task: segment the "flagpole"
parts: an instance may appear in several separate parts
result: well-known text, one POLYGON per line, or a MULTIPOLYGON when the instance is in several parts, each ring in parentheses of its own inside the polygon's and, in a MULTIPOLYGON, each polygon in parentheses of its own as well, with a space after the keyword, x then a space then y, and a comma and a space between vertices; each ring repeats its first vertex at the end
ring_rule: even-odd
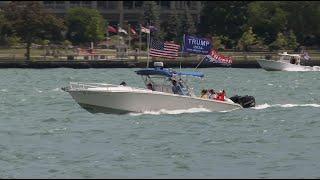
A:
POLYGON ((139 38, 139 56, 140 58, 141 50, 141 44, 142 42, 141 43, 142 39, 141 35, 142 35, 141 31, 142 27, 141 29, 141 25, 140 23, 140 27, 139 38))
POLYGON ((195 71, 201 63, 202 63, 205 58, 204 56, 201 61, 199 63, 195 68, 195 71))
POLYGON ((118 57, 120 54, 120 36, 119 29, 120 25, 118 24, 117 30, 118 40, 118 45, 117 49, 118 53, 118 57))
POLYGON ((109 24, 107 21, 106 25, 107 23, 107 27, 106 38, 106 49, 108 49, 108 44, 109 30, 109 24))
POLYGON ((181 51, 182 49, 181 53, 180 66, 180 73, 181 71, 182 56, 184 51, 184 47, 185 33, 183 36, 182 48, 181 51))
POLYGON ((129 41, 129 49, 130 51, 131 43, 131 26, 132 25, 128 24, 129 30, 128 28, 129 41))
POLYGON ((147 69, 149 66, 149 56, 150 42, 150 38, 151 30, 148 34, 147 42, 148 40, 147 45, 148 48, 147 49, 148 56, 147 57, 147 69))
MULTIPOLYGON (((150 45, 151 31, 150 29, 149 31, 147 41, 147 54, 148 52, 147 61, 147 69, 149 66, 149 57, 150 45)), ((148 28, 149 30, 150 28, 150 23, 151 25, 150 21, 147 26, 148 28)))

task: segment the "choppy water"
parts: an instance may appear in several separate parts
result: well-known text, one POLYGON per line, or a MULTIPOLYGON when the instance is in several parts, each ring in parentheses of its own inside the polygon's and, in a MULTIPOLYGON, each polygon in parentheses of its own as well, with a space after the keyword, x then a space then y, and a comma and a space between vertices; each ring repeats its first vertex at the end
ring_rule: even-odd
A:
POLYGON ((112 115, 108 114, 92 114, 83 109, 65 92, 61 91, 60 87, 65 86, 70 81, 120 83, 123 79, 130 85, 143 86, 141 79, 132 72, 136 69, 1 69, 0 104, 0 178, 320 178, 320 93, 319 72, 267 72, 261 69, 244 69, 222 68, 200 69, 206 76, 206 82, 197 87, 210 87, 227 90, 227 95, 254 95, 258 107, 230 112, 206 112, 200 109, 166 112, 154 112, 142 114, 112 115))

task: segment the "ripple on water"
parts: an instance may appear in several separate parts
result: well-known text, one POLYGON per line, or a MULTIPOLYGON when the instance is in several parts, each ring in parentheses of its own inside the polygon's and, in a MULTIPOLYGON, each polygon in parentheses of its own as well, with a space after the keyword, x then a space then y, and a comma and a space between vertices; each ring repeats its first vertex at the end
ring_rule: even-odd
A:
POLYGON ((50 118, 42 120, 42 122, 57 122, 58 120, 54 118, 50 118))

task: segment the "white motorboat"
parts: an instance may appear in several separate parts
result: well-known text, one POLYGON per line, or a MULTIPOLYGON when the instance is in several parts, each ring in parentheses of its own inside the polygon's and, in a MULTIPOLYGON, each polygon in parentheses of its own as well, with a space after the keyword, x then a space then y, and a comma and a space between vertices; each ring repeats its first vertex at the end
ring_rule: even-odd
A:
POLYGON ((193 108, 204 108, 213 111, 229 111, 246 107, 251 107, 255 105, 255 100, 252 96, 248 97, 233 97, 233 101, 226 97, 224 101, 218 100, 201 98, 194 95, 193 88, 188 86, 187 81, 182 77, 189 77, 191 76, 200 78, 204 77, 203 73, 197 72, 190 72, 184 73, 180 72, 176 72, 170 69, 163 68, 163 62, 155 62, 155 68, 147 68, 136 71, 136 73, 142 77, 146 86, 151 84, 153 89, 131 87, 126 85, 119 85, 99 83, 90 83, 70 82, 69 86, 61 88, 65 91, 69 93, 78 104, 90 112, 117 113, 140 112, 138 113, 165 110, 185 110, 193 108), (182 88, 183 94, 174 94, 171 86, 172 79, 177 79, 182 88))
POLYGON ((279 53, 280 58, 278 60, 258 59, 257 61, 262 68, 268 71, 319 71, 320 69, 320 67, 318 66, 307 66, 301 65, 301 61, 302 57, 301 54, 289 54, 286 52, 282 53, 279 53))

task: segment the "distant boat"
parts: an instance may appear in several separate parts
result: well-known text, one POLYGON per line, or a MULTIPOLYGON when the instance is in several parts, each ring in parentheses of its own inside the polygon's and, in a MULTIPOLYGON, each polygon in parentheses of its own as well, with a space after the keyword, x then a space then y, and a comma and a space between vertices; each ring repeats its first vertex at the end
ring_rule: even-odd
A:
POLYGON ((320 67, 318 66, 307 66, 301 65, 301 61, 302 57, 300 54, 289 54, 286 52, 285 52, 277 54, 280 56, 279 60, 275 60, 259 59, 257 61, 262 68, 268 71, 319 71, 320 69, 320 67))
POLYGON ((141 76, 146 86, 148 85, 152 85, 152 89, 131 87, 126 85, 119 85, 99 83, 90 83, 70 82, 69 86, 61 88, 65 91, 69 93, 78 104, 90 112, 117 113, 117 114, 133 112, 142 112, 166 110, 184 110, 194 108, 204 108, 213 111, 230 111, 232 110, 255 106, 255 99, 251 96, 243 97, 237 96, 233 97, 233 101, 227 97, 222 102, 221 100, 207 99, 201 98, 194 95, 193 88, 182 78, 193 77, 201 78, 205 75, 200 72, 176 72, 171 69, 163 68, 163 62, 154 62, 154 68, 146 68, 136 71, 136 74, 141 76), (184 93, 183 95, 173 93, 172 88, 172 79, 175 79, 181 86, 184 93))

